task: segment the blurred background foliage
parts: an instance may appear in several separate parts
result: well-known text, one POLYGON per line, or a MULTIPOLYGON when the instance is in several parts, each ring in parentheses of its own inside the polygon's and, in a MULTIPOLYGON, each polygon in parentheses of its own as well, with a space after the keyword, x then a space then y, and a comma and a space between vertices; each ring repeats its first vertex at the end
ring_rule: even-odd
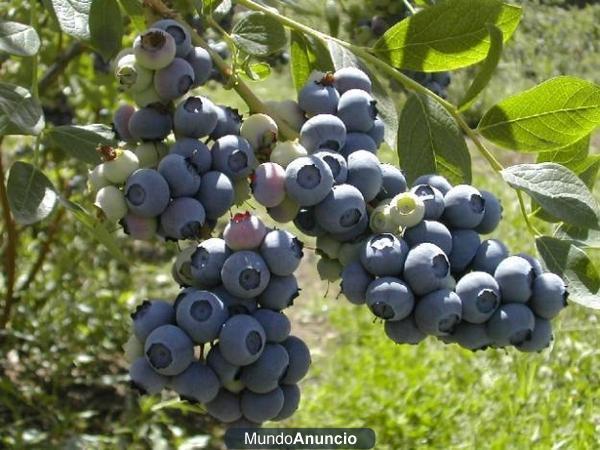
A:
MULTIPOLYGON (((314 366, 304 385, 301 409, 285 426, 368 426, 376 429, 380 449, 422 448, 596 448, 600 438, 600 415, 596 403, 600 393, 600 314, 573 305, 558 321, 554 348, 541 354, 525 355, 510 351, 469 352, 429 340, 417 347, 398 347, 384 337, 381 324, 373 323, 367 310, 336 299, 339 288, 320 281, 315 269, 316 256, 309 251, 302 269, 303 295, 291 313, 295 332, 310 342, 314 366)), ((174 244, 132 242, 115 230, 131 264, 118 264, 84 232, 69 214, 59 209, 42 223, 19 229, 17 272, 17 300, 8 326, 0 332, 0 448, 31 449, 123 449, 221 448, 222 428, 194 407, 165 399, 142 399, 128 387, 126 367, 121 348, 129 333, 129 313, 142 298, 172 297, 177 289, 170 277, 170 264, 177 249, 174 244)), ((597 1, 521 0, 525 13, 520 27, 507 48, 492 83, 466 116, 474 125, 485 110, 500 99, 558 74, 569 74, 600 83, 600 5, 597 1)), ((42 40, 39 87, 47 122, 53 125, 107 123, 120 98, 108 63, 92 50, 62 34, 46 2, 3 1, 0 5, 1 19, 35 24, 42 40)), ((474 157, 475 184, 502 197, 506 216, 498 234, 515 251, 535 252, 519 214, 516 199, 482 160, 474 157)), ((50 142, 42 142, 42 167, 62 193, 90 208, 93 201, 85 187, 87 167, 65 155, 50 142)), ((267 80, 251 85, 261 99, 295 98, 290 76, 286 66, 278 66, 267 80)), ((28 58, 10 58, 0 54, 0 80, 26 86, 31 83, 32 63, 28 58)), ((27 138, 4 138, 0 152, 6 168, 15 160, 30 160, 33 143, 27 138)), ((325 29, 321 2, 306 0, 310 14, 288 6, 284 13, 325 29)), ((203 91, 217 102, 234 105, 247 112, 237 95, 213 81, 203 91)), ((453 73, 448 98, 458 100, 475 73, 469 69, 453 73)), ((513 162, 527 157, 498 150, 499 159, 513 162)), ((0 229, 0 251, 3 257, 7 244, 4 223, 0 229)), ((389 150, 383 159, 394 162, 398 158, 389 150)), ((136 33, 130 25, 125 46, 136 33)), ((350 19, 342 14, 342 31, 350 19)), ((5 289, 5 273, 0 284, 5 289)))

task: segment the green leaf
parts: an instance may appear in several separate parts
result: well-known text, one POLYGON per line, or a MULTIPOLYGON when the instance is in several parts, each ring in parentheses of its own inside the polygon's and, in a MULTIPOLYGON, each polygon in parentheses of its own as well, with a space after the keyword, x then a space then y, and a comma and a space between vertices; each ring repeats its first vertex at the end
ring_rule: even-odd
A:
POLYGON ((253 56, 264 57, 277 52, 283 48, 286 44, 286 35, 283 26, 275 19, 263 13, 254 12, 246 15, 235 25, 232 31, 232 37, 237 46, 246 53, 253 56))
POLYGON ((600 166, 600 155, 593 155, 587 157, 583 160, 571 162, 564 165, 577 174, 580 179, 584 182, 589 189, 593 188, 595 184, 600 166))
POLYGON ((90 36, 90 32, 88 23, 91 4, 93 0, 52 0, 52 6, 59 22, 60 27, 63 31, 71 36, 81 40, 89 40, 90 36))
POLYGON ((16 85, 0 82, 0 135, 22 134, 27 135, 37 135, 41 133, 45 125, 44 115, 40 104, 31 94, 27 89, 16 85))
POLYGON ((105 223, 101 222, 96 219, 82 207, 78 204, 67 199, 61 198, 61 204, 67 208, 82 225, 91 238, 96 240, 103 245, 104 245, 111 255, 122 263, 125 264, 130 264, 130 262, 121 251, 121 246, 116 240, 113 235, 106 227, 105 223))
POLYGON ((384 85, 379 80, 375 73, 368 69, 367 65, 348 50, 331 40, 327 40, 327 44, 335 70, 345 67, 357 67, 364 71, 371 79, 373 88, 372 96, 377 102, 377 107, 379 116, 385 125, 385 141, 392 149, 396 148, 397 142, 399 121, 397 109, 392 96, 384 85))
POLYGON ((99 124, 92 124, 85 126, 61 126, 50 129, 46 134, 56 146, 65 151, 66 153, 75 158, 91 165, 99 164, 101 160, 95 149, 101 144, 114 145, 114 134, 109 127, 99 124))
POLYGON ((120 8, 117 0, 92 0, 90 11, 89 25, 91 41, 92 46, 98 50, 105 60, 109 60, 118 53, 121 48, 121 42, 123 35, 123 21, 120 8))
POLYGON ((518 7, 506 4, 498 0, 446 0, 424 10, 394 25, 374 44, 374 51, 379 57, 387 61, 396 68, 426 72, 452 70, 473 65, 485 59, 490 47, 488 25, 493 25, 502 31, 504 43, 512 36, 522 16, 522 10, 518 7))
POLYGON ((600 125, 600 86, 580 79, 568 76, 561 76, 549 80, 531 89, 505 99, 485 113, 478 127, 479 132, 489 140, 502 147, 525 152, 549 151, 576 143, 600 125))
POLYGON ((561 224, 558 228, 554 236, 562 240, 569 240, 574 245, 585 248, 589 248, 597 250, 600 250, 600 231, 577 227, 565 224, 561 224))
POLYGON ((401 113, 398 142, 398 153, 401 165, 410 184, 420 175, 439 172, 444 175, 455 184, 469 183, 471 179, 471 163, 469 151, 460 129, 452 117, 439 103, 427 96, 421 94, 413 93, 408 98, 401 113))
POLYGON ((503 48, 503 35, 500 29, 493 25, 488 25, 490 41, 490 45, 487 56, 482 65, 479 71, 471 84, 464 97, 458 105, 460 111, 464 111, 470 107, 477 97, 484 89, 488 84, 500 60, 503 48))
POLYGON ((244 73, 246 77, 253 81, 261 81, 267 78, 271 73, 271 68, 268 63, 264 62, 252 63, 248 62, 250 63, 244 64, 244 73))
POLYGON ((570 145, 547 152, 540 152, 537 156, 537 162, 553 162, 565 165, 572 162, 579 162, 589 154, 590 140, 592 136, 588 135, 582 139, 570 145))
POLYGON ((39 51, 40 45, 40 39, 35 29, 27 25, 16 22, 4 21, 0 21, 0 51, 18 56, 33 56, 39 51))
POLYGON ((574 173, 562 165, 554 163, 542 163, 538 164, 524 164, 512 166, 504 169, 501 173, 506 182, 514 188, 524 191, 539 203, 541 207, 551 215, 567 223, 577 226, 596 229, 600 228, 598 221, 600 212, 598 203, 586 186, 574 173))
POLYGON ((146 27, 143 9, 140 1, 136 0, 120 0, 120 3, 125 12, 127 16, 131 21, 135 29, 139 32, 145 31, 146 27))
POLYGON ((600 276, 596 267, 585 252, 568 241, 561 240, 547 236, 543 236, 536 239, 536 246, 548 269, 553 272, 559 275, 566 281, 570 295, 568 299, 589 308, 600 309, 600 276))
POLYGON ((300 91, 308 79, 311 72, 313 70, 311 64, 311 55, 312 51, 305 37, 300 33, 294 30, 292 30, 290 34, 290 53, 291 57, 290 68, 293 81, 296 91, 300 91))
POLYGON ((11 166, 7 183, 7 193, 10 206, 16 222, 22 225, 29 225, 40 221, 47 217, 53 210, 57 201, 57 194, 50 180, 40 171, 30 164, 18 161, 11 166))

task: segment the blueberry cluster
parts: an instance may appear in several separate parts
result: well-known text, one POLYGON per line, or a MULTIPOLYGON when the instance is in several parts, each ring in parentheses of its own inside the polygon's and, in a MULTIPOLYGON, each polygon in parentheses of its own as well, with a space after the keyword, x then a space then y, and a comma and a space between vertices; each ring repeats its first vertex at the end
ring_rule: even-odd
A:
POLYGON ((135 39, 133 48, 122 51, 115 63, 115 74, 123 91, 129 93, 138 104, 139 109, 127 104, 119 107, 114 114, 114 129, 122 145, 118 149, 107 146, 98 147, 104 161, 89 173, 89 184, 96 193, 96 204, 108 220, 121 223, 126 233, 137 239, 149 239, 156 235, 175 240, 197 238, 213 228, 216 220, 228 211, 236 199, 236 190, 243 192, 248 176, 257 164, 251 144, 239 134, 242 120, 237 111, 225 106, 218 106, 205 96, 186 95, 192 89, 205 83, 212 71, 212 61, 206 49, 192 46, 190 35, 184 27, 172 20, 161 20, 135 39), (167 140, 172 133, 175 141, 167 140))
POLYGON ((184 287, 173 304, 160 300, 145 301, 132 315, 134 336, 128 344, 131 362, 130 375, 132 383, 143 393, 156 394, 168 387, 176 392, 183 399, 204 404, 209 415, 231 426, 253 427, 269 420, 282 420, 291 416, 298 407, 300 399, 299 381, 307 374, 311 360, 308 348, 300 338, 290 335, 291 323, 282 310, 291 306, 299 291, 294 273, 302 259, 302 244, 288 231, 268 230, 258 218, 247 213, 235 215, 225 229, 222 238, 212 238, 183 251, 174 268, 174 276, 184 287), (211 343, 211 348, 205 356, 195 348, 211 343))
POLYGON ((417 344, 428 335, 435 336, 447 343, 455 343, 473 351, 493 347, 497 348, 513 346, 524 352, 540 351, 549 346, 553 337, 550 321, 565 307, 568 293, 561 278, 551 273, 544 273, 538 259, 523 254, 510 256, 507 248, 501 241, 494 239, 481 240, 479 235, 493 232, 501 220, 502 208, 498 200, 491 193, 466 185, 451 186, 446 179, 438 175, 427 175, 417 179, 411 189, 381 203, 375 210, 382 208, 377 223, 380 230, 360 243, 353 261, 343 269, 341 286, 343 294, 354 304, 366 304, 375 316, 385 321, 385 333, 396 343, 417 344))

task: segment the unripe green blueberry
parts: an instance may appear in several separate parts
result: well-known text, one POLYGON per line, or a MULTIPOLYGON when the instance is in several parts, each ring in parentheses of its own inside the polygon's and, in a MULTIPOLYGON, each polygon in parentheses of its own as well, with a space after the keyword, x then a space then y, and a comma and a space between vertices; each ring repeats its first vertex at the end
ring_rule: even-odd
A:
POLYGON ((396 225, 406 228, 409 228, 418 224, 423 220, 425 212, 425 206, 421 198, 410 192, 405 192, 397 195, 393 198, 390 204, 391 211, 390 211, 392 219, 396 225))
POLYGON ((125 54, 118 59, 115 65, 114 73, 119 84, 119 88, 124 91, 136 92, 137 93, 144 91, 152 85, 153 75, 153 71, 143 67, 138 63, 134 54, 125 54))
POLYGON ((169 151, 167 145, 159 141, 147 141, 149 142, 144 142, 137 146, 133 151, 138 159, 140 168, 156 168, 159 162, 169 151))
POLYGON ((191 259, 197 248, 197 244, 193 244, 181 250, 177 255, 172 268, 172 273, 176 281, 183 286, 194 286, 194 279, 191 273, 191 259))
POLYGON ((100 163, 102 164, 97 165, 94 169, 88 172, 88 185, 90 190, 94 192, 98 191, 102 188, 111 184, 104 175, 104 163, 100 163))
POLYGON ((135 103, 140 107, 145 107, 155 103, 163 103, 163 100, 160 98, 153 85, 144 90, 140 92, 132 92, 131 96, 135 103))
POLYGON ((376 233, 383 233, 385 232, 396 233, 399 231, 399 227, 392 218, 391 207, 388 205, 380 205, 373 209, 370 214, 370 222, 369 224, 372 231, 376 233))
POLYGON ((268 213, 272 219, 279 223, 288 223, 293 221, 300 210, 300 205, 293 199, 286 195, 285 199, 278 205, 274 207, 266 209, 268 213))
POLYGON ((265 105, 271 114, 282 119, 296 131, 299 132, 305 121, 304 113, 300 108, 297 102, 293 100, 283 100, 281 101, 269 101, 265 102, 265 105))
POLYGON ((260 113, 254 114, 245 119, 240 128, 240 135, 246 139, 251 145, 254 150, 269 148, 277 141, 278 131, 277 125, 271 117, 265 114, 260 113))
POLYGON ((105 186, 96 193, 95 206, 101 209, 104 215, 109 221, 116 222, 123 218, 127 213, 128 210, 124 195, 116 186, 105 186))
POLYGON ((345 267, 351 263, 355 261, 359 261, 362 250, 364 248, 366 239, 358 239, 360 240, 343 243, 340 248, 338 254, 338 259, 341 264, 345 267))
POLYGON ((300 157, 307 156, 308 154, 307 150, 297 141, 286 141, 282 142, 277 142, 270 155, 270 161, 278 164, 285 168, 294 160, 300 157))
POLYGON ((116 158, 104 162, 103 176, 110 182, 116 184, 123 184, 132 173, 139 168, 139 160, 135 153, 129 150, 116 150, 116 158))
POLYGON ((127 362, 131 363, 138 358, 144 356, 144 348, 142 342, 139 341, 136 336, 132 333, 126 342, 123 344, 122 349, 124 351, 124 355, 127 362))

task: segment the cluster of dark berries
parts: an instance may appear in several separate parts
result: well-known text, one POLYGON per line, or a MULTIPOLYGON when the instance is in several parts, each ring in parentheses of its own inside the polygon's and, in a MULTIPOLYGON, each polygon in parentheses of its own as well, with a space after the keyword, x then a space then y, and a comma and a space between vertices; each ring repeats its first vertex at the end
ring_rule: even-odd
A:
POLYGON ((186 263, 177 265, 176 277, 184 287, 173 304, 160 300, 151 300, 143 302, 132 315, 134 336, 128 342, 131 381, 142 393, 157 394, 166 388, 172 389, 184 400, 202 403, 210 415, 222 422, 239 427, 255 427, 266 421, 287 419, 297 410, 300 400, 300 391, 297 383, 307 374, 311 361, 309 349, 300 338, 290 335, 291 325, 282 310, 291 305, 299 290, 294 274, 302 258, 302 245, 289 231, 267 230, 259 219, 249 214, 234 215, 221 238, 211 238, 184 252, 186 263), (204 344, 210 344, 210 351, 203 355, 204 344))

